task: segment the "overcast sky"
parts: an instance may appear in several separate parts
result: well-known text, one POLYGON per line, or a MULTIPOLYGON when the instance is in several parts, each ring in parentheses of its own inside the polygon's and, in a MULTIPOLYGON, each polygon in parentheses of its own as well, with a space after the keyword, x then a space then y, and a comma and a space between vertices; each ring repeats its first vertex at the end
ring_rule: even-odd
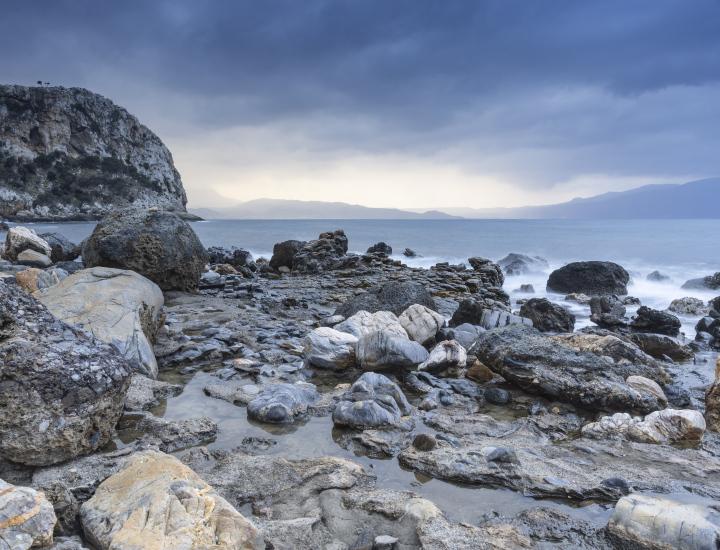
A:
POLYGON ((210 206, 219 203, 209 190, 243 201, 262 197, 338 201, 375 206, 410 207, 466 206, 481 207, 545 204, 653 183, 679 183, 720 174, 720 3, 716 0, 524 0, 387 0, 117 1, 54 0, 5 3, 0 18, 0 77, 1 83, 30 85, 41 79, 55 85, 84 87, 106 96, 133 113, 166 143, 182 176, 192 206, 210 206))

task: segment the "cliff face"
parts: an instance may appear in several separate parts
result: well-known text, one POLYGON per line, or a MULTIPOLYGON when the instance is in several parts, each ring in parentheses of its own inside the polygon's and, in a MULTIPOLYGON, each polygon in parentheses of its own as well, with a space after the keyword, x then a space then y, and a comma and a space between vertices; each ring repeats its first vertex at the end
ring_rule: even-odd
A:
POLYGON ((28 87, 12 85, 0 85, 0 215, 15 221, 42 220, 97 220, 110 210, 130 204, 184 213, 187 200, 180 176, 174 166, 171 153, 158 137, 123 108, 108 99, 80 88, 46 87, 28 87))

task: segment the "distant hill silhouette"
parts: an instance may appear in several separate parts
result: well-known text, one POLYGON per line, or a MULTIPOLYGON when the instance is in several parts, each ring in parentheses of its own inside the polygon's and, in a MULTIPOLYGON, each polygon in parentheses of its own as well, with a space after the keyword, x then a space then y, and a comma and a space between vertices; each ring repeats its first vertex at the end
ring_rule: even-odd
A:
POLYGON ((474 209, 470 208, 442 208, 441 211, 469 218, 535 219, 713 219, 720 218, 720 177, 714 177, 681 184, 661 184, 649 185, 622 192, 610 192, 588 198, 577 198, 567 202, 553 205, 510 208, 474 209))
POLYGON ((226 208, 190 208, 188 211, 205 219, 451 219, 460 217, 437 211, 431 211, 420 213, 388 208, 374 208, 338 202, 308 201, 273 199, 257 199, 226 208))

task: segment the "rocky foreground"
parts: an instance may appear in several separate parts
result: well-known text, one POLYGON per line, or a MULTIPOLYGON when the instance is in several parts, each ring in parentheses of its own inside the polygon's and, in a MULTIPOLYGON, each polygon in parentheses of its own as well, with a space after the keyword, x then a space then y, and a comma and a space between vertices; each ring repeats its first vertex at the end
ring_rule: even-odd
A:
MULTIPOLYGON (((382 242, 363 255, 351 255, 343 231, 324 233, 316 240, 279 242, 271 259, 255 259, 244 249, 203 248, 193 230, 173 213, 132 210, 105 217, 86 241, 76 246, 57 234, 39 235, 23 227, 9 228, 0 268, 0 548, 108 549, 173 548, 299 549, 658 548, 718 549, 720 540, 717 506, 682 503, 720 501, 720 381, 703 391, 683 386, 676 374, 697 354, 709 355, 720 340, 720 298, 707 305, 691 298, 677 299, 666 312, 649 309, 628 295, 629 274, 620 266, 605 261, 570 264, 548 275, 548 290, 589 306, 595 326, 575 333, 575 317, 566 307, 531 295, 513 306, 503 285, 528 273, 548 270, 545 260, 512 254, 497 264, 477 256, 464 265, 439 264, 428 270, 410 268, 389 258, 382 242), (417 475, 472 487, 501 488, 537 498, 537 505, 511 517, 479 509, 475 523, 455 523, 435 504, 412 490, 386 489, 373 472, 347 457, 319 456, 302 460, 267 454, 269 447, 312 417, 328 417, 337 445, 356 454, 394 461, 417 475), (277 436, 266 438, 245 437, 226 449, 212 444, 221 432, 216 418, 198 416, 175 422, 150 413, 169 398, 182 399, 183 385, 158 380, 166 373, 190 373, 211 372, 213 381, 202 388, 207 401, 222 400, 277 436), (575 506, 595 502, 614 509, 607 525, 579 519, 550 502, 575 506), (675 313, 698 317, 696 341, 683 341, 675 313), (130 444, 118 449, 111 442, 119 436, 130 444)), ((715 285, 713 275, 690 284, 715 285)))

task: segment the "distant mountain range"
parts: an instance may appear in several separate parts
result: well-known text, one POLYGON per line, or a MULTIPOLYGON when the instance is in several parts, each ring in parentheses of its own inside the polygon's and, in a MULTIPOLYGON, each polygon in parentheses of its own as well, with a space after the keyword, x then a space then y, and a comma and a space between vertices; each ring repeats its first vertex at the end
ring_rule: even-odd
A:
POLYGON ((452 219, 461 217, 433 210, 424 212, 413 212, 404 210, 387 208, 373 208, 339 202, 307 201, 275 199, 256 199, 233 206, 224 208, 189 208, 189 212, 206 219, 452 219))
POLYGON ((553 205, 506 208, 475 209, 466 207, 438 208, 425 211, 421 209, 406 210, 385 208, 373 208, 336 202, 260 199, 250 201, 226 208, 188 208, 188 212, 195 214, 206 219, 454 219, 469 218, 482 219, 720 219, 720 177, 694 181, 683 184, 663 184, 649 185, 622 192, 610 192, 588 198, 576 198, 567 202, 553 205))

